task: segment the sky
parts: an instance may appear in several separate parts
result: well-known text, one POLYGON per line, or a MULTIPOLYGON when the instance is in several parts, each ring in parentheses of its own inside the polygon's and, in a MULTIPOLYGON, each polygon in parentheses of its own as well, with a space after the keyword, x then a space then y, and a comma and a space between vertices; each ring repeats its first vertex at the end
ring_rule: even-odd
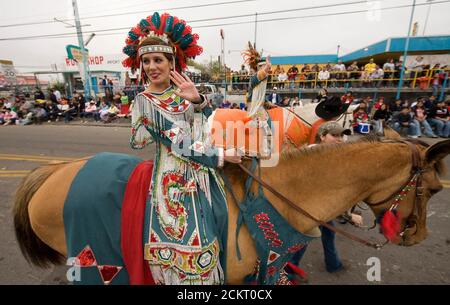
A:
MULTIPOLYGON (((224 31, 225 63, 234 70, 238 70, 243 61, 241 53, 245 48, 248 41, 254 42, 256 37, 256 47, 265 55, 278 56, 291 55, 336 54, 339 45, 339 55, 343 55, 390 37, 402 37, 407 35, 412 7, 386 9, 393 6, 412 5, 413 0, 382 0, 378 1, 334 0, 245 0, 167 0, 77 0, 78 4, 84 39, 88 38, 91 32, 97 33, 87 47, 91 55, 104 54, 120 54, 123 47, 127 32, 141 20, 157 11, 161 13, 166 12, 185 20, 200 37, 199 43, 205 51, 196 60, 202 63, 218 57, 221 52, 220 28, 224 31), (238 15, 249 15, 244 17, 230 18, 238 15), (203 21, 197 20, 222 18, 222 19, 203 21), (255 12, 258 20, 255 26, 255 12), (114 15, 105 17, 100 15, 114 15), (355 12, 350 14, 344 12, 355 12)), ((74 19, 72 0, 17 0, 11 1, 1 0, 0 5, 0 59, 13 61, 18 71, 25 72, 49 70, 52 64, 61 64, 66 54, 66 44, 79 44, 76 35, 62 38, 53 38, 25 39, 21 37, 67 33, 74 33, 75 29, 69 25, 54 20, 74 19), (47 21, 49 23, 17 26, 13 25, 47 21)), ((414 21, 419 23, 418 34, 422 35, 427 17, 425 35, 450 35, 450 1, 429 5, 415 6, 414 21)), ((426 4, 428 0, 417 0, 415 4, 426 4)), ((65 23, 74 24, 73 20, 65 23)))

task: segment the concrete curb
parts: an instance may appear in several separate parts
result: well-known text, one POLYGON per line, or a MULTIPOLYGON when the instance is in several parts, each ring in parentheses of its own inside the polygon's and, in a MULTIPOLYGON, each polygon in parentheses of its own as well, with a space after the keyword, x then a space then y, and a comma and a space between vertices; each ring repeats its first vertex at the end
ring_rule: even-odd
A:
MULTIPOLYGON (((81 121, 77 120, 75 121, 70 121, 69 123, 65 123, 64 121, 53 122, 55 121, 49 122, 44 122, 39 125, 58 126, 86 126, 105 127, 120 127, 131 128, 131 121, 127 122, 119 123, 102 123, 92 122, 88 121, 87 123, 82 123, 81 121)), ((31 124, 34 125, 38 125, 36 124, 31 124)))

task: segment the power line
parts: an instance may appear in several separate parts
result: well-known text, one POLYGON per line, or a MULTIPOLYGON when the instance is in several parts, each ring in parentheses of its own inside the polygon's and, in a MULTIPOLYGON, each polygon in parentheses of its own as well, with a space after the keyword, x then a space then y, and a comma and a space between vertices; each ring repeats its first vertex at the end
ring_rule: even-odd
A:
MULTIPOLYGON (((365 13, 369 10, 365 9, 363 10, 359 10, 339 12, 311 15, 306 16, 284 17, 275 18, 258 20, 258 23, 278 21, 285 21, 290 20, 311 18, 333 16, 362 13, 365 13)), ((22 40, 37 39, 42 39, 65 38, 75 37, 77 33, 61 33, 59 34, 54 34, 42 35, 23 37, 1 38, 0 37, 0 41, 22 40)), ((247 21, 227 23, 213 24, 196 26, 195 28, 203 28, 224 26, 235 25, 247 24, 254 23, 253 19, 252 21, 247 21)), ((240 15, 236 16, 232 16, 213 18, 189 21, 192 22, 211 21, 218 20, 242 17, 244 15, 240 15)), ((98 30, 90 31, 85 31, 85 33, 91 33, 106 32, 118 30, 123 30, 130 29, 130 27, 124 27, 120 28, 115 28, 98 30)), ((409 3, 408 5, 404 5, 389 7, 381 8, 378 10, 388 10, 412 7, 409 3)), ((125 34, 122 32, 118 32, 116 33, 107 33, 99 34, 96 36, 123 35, 125 34)), ((444 1, 440 1, 432 2, 432 5, 445 3, 449 3, 450 0, 446 0, 444 1)), ((429 5, 429 3, 424 3, 416 4, 416 6, 420 6, 429 5)), ((276 12, 266 12, 260 14, 267 14, 274 13, 276 12)), ((252 14, 248 16, 255 16, 252 14)), ((277 13, 282 11, 276 11, 277 13)))
MULTIPOLYGON (((21 19, 27 19, 39 17, 43 16, 48 17, 49 14, 58 14, 69 11, 71 12, 73 11, 72 7, 61 10, 63 9, 44 13, 40 14, 36 14, 25 16, 20 16, 21 19)), ((85 6, 84 5, 83 10, 90 8, 97 8, 97 12, 98 11, 98 7, 105 3, 100 4, 95 1, 97 3, 94 5, 85 6)), ((2 18, 2 20, 17 20, 17 17, 12 17, 10 18, 2 18)), ((107 0, 104 2, 108 1, 107 5, 111 5, 111 0, 107 0)), ((122 0, 117 0, 113 2, 122 2, 122 0)), ((109 9, 103 11, 109 11, 113 9, 109 9)), ((36 22, 34 21, 28 21, 31 22, 36 22)))
MULTIPOLYGON (((165 10, 175 10, 186 9, 199 8, 224 5, 240 3, 247 2, 253 2, 259 0, 235 0, 237 1, 223 2, 215 3, 211 3, 199 5, 195 5, 180 7, 165 8, 159 9, 160 11, 165 10)), ((47 20, 49 21, 34 22, 18 23, 14 24, 0 25, 0 28, 13 27, 25 26, 32 25, 45 24, 54 23, 54 20, 47 20)), ((111 17, 116 16, 121 16, 125 15, 142 13, 142 9, 141 11, 130 12, 105 15, 100 15, 81 18, 79 19, 81 20, 97 18, 111 17)), ((63 19, 60 21, 73 21, 76 19, 63 19)))
MULTIPOLYGON (((357 1, 340 4, 315 6, 295 9, 272 11, 259 13, 257 14, 262 15, 282 13, 296 11, 309 10, 313 9, 334 7, 348 5, 358 4, 367 2, 367 0, 362 1, 357 1)), ((246 14, 230 16, 201 19, 187 21, 190 23, 210 21, 214 21, 218 20, 239 18, 248 17, 252 17, 255 15, 253 14, 246 14)), ((41 38, 52 38, 58 36, 73 35, 77 33, 61 33, 59 34, 51 34, 34 36, 22 37, 16 38, 18 39, 41 38)), ((85 33, 102 32, 106 31, 121 30, 126 30, 131 28, 129 27, 119 27, 121 28, 116 28, 100 30, 92 31, 85 31, 85 33)), ((11 38, 0 39, 1 40, 7 40, 11 38)))

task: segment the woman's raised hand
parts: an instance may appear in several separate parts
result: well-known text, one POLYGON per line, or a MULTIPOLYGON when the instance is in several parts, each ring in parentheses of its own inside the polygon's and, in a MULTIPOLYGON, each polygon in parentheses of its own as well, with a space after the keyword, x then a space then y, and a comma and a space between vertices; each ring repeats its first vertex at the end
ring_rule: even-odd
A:
POLYGON ((187 75, 183 73, 181 74, 176 71, 171 71, 170 74, 170 78, 177 88, 174 92, 175 92, 175 94, 189 101, 194 102, 200 102, 201 98, 196 88, 194 83, 191 81, 187 75))

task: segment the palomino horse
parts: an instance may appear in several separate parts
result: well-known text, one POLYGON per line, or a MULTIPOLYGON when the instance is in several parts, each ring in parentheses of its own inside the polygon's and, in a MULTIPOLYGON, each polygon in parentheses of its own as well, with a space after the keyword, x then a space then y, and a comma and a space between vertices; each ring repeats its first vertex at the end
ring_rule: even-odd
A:
MULTIPOLYGON (((426 216, 426 205, 431 196, 443 188, 438 177, 445 170, 442 160, 450 151, 450 140, 440 142, 428 147, 422 142, 414 142, 413 147, 409 143, 394 141, 363 140, 358 142, 339 144, 327 144, 295 151, 284 152, 277 166, 261 168, 260 178, 319 220, 326 221, 333 219, 359 202, 364 201, 370 206, 375 215, 379 215, 392 205, 393 200, 387 200, 383 204, 371 205, 387 198, 391 198, 411 179, 412 157, 412 148, 416 148, 418 153, 415 157, 419 165, 422 184, 417 196, 414 188, 398 206, 402 233, 393 243, 404 246, 409 246, 419 243, 427 237, 426 216)), ((63 212, 66 197, 72 182, 87 161, 83 160, 42 166, 31 172, 22 182, 17 191, 14 208, 14 219, 16 234, 22 252, 29 261, 38 266, 43 266, 64 261, 67 251, 63 212)), ((228 216, 227 271, 229 284, 243 284, 244 277, 252 272, 257 260, 255 245, 247 228, 244 223, 238 238, 238 242, 242 255, 241 261, 237 257, 235 245, 236 239, 235 231, 239 208, 230 193, 227 191, 228 216)), ((270 192, 264 190, 265 195, 279 213, 298 231, 307 234, 316 234, 318 223, 305 216, 270 192)), ((246 176, 238 166, 229 164, 223 169, 237 200, 242 200, 244 193, 244 183, 246 176)), ((87 181, 92 185, 103 181, 87 181)), ((255 181, 252 186, 253 191, 258 188, 255 181)))

